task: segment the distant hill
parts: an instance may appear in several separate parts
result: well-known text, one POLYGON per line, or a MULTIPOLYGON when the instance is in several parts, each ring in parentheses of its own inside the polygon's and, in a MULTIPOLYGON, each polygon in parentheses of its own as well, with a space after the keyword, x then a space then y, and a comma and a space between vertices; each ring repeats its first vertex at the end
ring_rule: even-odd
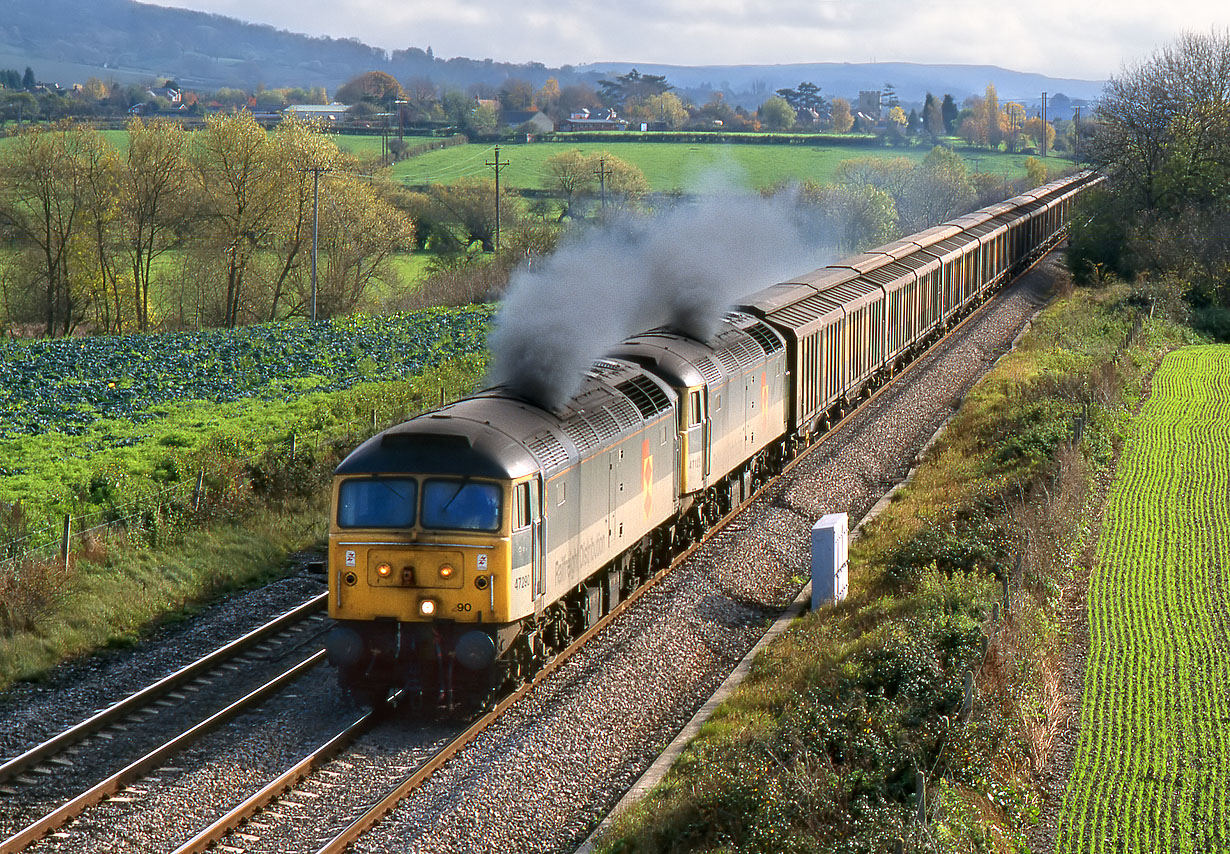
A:
MULTIPOLYGON (((864 90, 880 90, 887 83, 892 83, 898 96, 904 102, 922 102, 928 92, 938 95, 949 93, 960 103, 966 96, 983 93, 988 83, 994 83, 1001 101, 1012 100, 1027 104, 1040 102, 1042 91, 1052 95, 1062 93, 1072 100, 1091 101, 1099 97, 1104 81, 1049 77, 1041 74, 1014 71, 995 66, 924 64, 891 62, 865 63, 818 62, 805 64, 706 66, 694 67, 637 63, 639 72, 665 76, 676 87, 689 90, 761 91, 769 93, 781 88, 791 88, 803 81, 815 82, 826 96, 852 97, 864 90)), ((577 70, 605 75, 626 73, 632 65, 622 62, 603 62, 577 66, 577 70)))
MULTIPOLYGON (((539 63, 519 64, 464 58, 441 59, 418 47, 390 52, 350 39, 317 38, 212 14, 150 5, 128 0, 0 0, 0 67, 34 68, 40 80, 68 85, 91 76, 127 82, 172 77, 185 87, 210 90, 225 86, 323 86, 331 92, 351 77, 369 70, 384 70, 404 81, 418 76, 461 87, 477 84, 497 86, 510 77, 524 79, 536 86, 552 76, 564 83, 593 82, 609 74, 629 71, 633 63, 609 62, 551 68, 539 63)), ((856 97, 859 90, 878 89, 890 81, 904 102, 922 101, 925 92, 950 93, 959 101, 995 82, 1002 98, 1018 100, 1038 99, 1042 91, 1063 93, 1075 101, 1096 98, 1101 82, 1052 78, 989 66, 926 65, 905 63, 815 64, 698 67, 634 64, 641 72, 665 75, 676 88, 702 100, 710 90, 723 90, 731 103, 753 107, 774 90, 810 80, 827 96, 856 97)))

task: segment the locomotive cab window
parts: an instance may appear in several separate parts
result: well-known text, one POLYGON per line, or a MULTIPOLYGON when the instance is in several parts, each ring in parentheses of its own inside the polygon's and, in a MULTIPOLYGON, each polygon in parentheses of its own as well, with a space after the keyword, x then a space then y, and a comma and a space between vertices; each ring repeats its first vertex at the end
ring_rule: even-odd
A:
POLYGON ((528 527, 531 521, 530 514, 530 484, 528 482, 515 485, 514 490, 513 529, 518 530, 528 527))
POLYGON ((389 478, 374 478, 370 479, 352 479, 343 481, 339 489, 337 523, 342 528, 394 528, 409 527, 414 524, 417 495, 417 483, 411 479, 389 478))
POLYGON ((494 532, 499 529, 501 520, 501 487, 494 483, 473 481, 467 478, 431 478, 423 484, 421 516, 423 526, 427 528, 494 532))

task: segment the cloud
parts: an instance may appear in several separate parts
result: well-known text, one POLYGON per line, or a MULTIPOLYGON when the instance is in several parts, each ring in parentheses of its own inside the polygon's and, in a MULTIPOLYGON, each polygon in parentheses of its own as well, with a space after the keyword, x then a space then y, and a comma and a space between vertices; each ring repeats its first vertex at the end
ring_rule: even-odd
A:
POLYGON ((633 0, 524 0, 516 5, 485 0, 304 0, 180 0, 163 4, 216 12, 311 34, 354 38, 389 49, 432 46, 437 55, 567 64, 617 60, 695 65, 874 60, 995 65, 1052 75, 1100 79, 1143 57, 1184 30, 1230 25, 1230 13, 1220 0, 1191 0, 1163 5, 1149 0, 1075 4, 1068 0, 1038 0, 1030 5, 998 0, 952 0, 939 6, 906 0, 633 0))

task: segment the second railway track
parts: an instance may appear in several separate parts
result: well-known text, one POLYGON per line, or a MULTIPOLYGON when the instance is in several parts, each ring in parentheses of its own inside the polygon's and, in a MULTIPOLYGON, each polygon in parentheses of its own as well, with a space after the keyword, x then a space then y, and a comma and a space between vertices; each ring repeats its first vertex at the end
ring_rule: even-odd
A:
MULTIPOLYGON (((939 363, 939 351, 955 349, 958 338, 968 349, 956 374, 926 378, 928 407, 907 400, 915 379, 892 383, 838 426, 797 465, 796 476, 770 485, 749 503, 751 516, 735 518, 730 527, 694 547, 684 569, 653 590, 642 593, 639 609, 579 656, 561 659, 535 679, 537 690, 502 718, 491 717, 464 737, 469 748, 375 835, 359 844, 366 851, 392 846, 439 851, 489 847, 505 850, 569 850, 653 755, 656 746, 683 722, 720 673, 754 642, 759 626, 792 593, 799 548, 787 544, 802 521, 820 510, 847 509, 857 517, 909 467, 911 441, 921 444, 1041 301, 1040 287, 1018 283, 918 361, 918 373, 939 363), (855 452, 838 438, 853 432, 867 439, 855 452), (633 688, 630 660, 640 661, 643 683, 633 688), (827 484, 816 484, 815 472, 833 467, 827 484), (901 445, 891 458, 876 451, 885 445, 901 445), (721 556, 729 548, 744 557, 721 556)), ((319 756, 313 783, 282 798, 227 839, 227 848, 255 851, 341 851, 358 833, 337 834, 341 824, 356 832, 371 823, 363 814, 383 783, 398 779, 407 787, 423 785, 427 764, 453 751, 453 732, 393 722, 378 738, 333 760, 319 756), (331 819, 310 819, 324 800, 331 819)), ((203 828, 218 817, 226 795, 209 805, 199 802, 170 834, 132 833, 133 823, 158 826, 157 817, 144 809, 102 834, 117 851, 165 847, 169 835, 182 850, 203 850, 205 837, 190 844, 189 820, 203 828)), ((64 850, 82 850, 64 839, 64 850)))

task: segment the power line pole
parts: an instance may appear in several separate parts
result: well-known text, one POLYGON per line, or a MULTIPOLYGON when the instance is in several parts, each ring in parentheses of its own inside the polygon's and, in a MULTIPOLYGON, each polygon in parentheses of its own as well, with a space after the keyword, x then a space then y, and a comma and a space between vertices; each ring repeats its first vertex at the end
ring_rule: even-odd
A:
POLYGON ((1041 114, 1042 127, 1041 130, 1041 147, 1042 157, 1046 158, 1047 150, 1047 134, 1046 105, 1047 93, 1042 91, 1041 114))
POLYGON ((486 165, 495 169, 495 227, 494 246, 497 253, 500 247, 500 168, 510 165, 508 161, 501 162, 499 155, 500 148, 497 144, 494 149, 495 154, 494 161, 486 161, 486 165))
POLYGON ((602 218, 605 222, 606 197, 605 190, 605 179, 612 173, 605 166, 605 158, 600 156, 598 169, 594 172, 600 181, 601 205, 602 218))
POLYGON ((313 172, 313 232, 311 262, 311 321, 315 322, 317 318, 317 266, 318 244, 318 211, 319 189, 319 177, 321 173, 332 171, 327 167, 313 166, 304 168, 300 171, 313 172))
POLYGON ((1075 162, 1079 167, 1080 161, 1080 153, 1079 149, 1080 141, 1080 116, 1081 106, 1075 106, 1074 123, 1074 135, 1075 157, 1075 162))

